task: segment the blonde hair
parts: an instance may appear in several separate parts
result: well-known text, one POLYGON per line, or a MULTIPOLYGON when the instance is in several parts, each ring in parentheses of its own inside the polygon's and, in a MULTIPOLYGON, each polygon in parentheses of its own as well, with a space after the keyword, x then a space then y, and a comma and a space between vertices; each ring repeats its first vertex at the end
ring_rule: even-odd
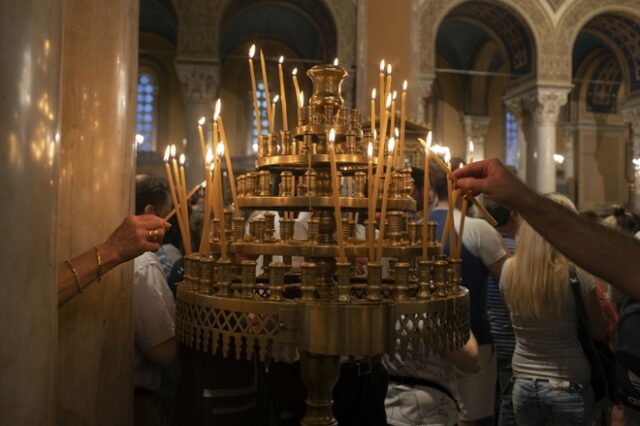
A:
MULTIPOLYGON (((549 316, 558 316, 566 302, 570 293, 569 280, 569 261, 539 234, 527 222, 523 220, 519 227, 516 239, 516 248, 515 255, 510 262, 510 269, 504 274, 509 284, 504 290, 505 301, 511 311, 527 319, 539 319, 549 316)), ((577 213, 574 205, 567 197, 556 193, 546 194, 546 197, 577 213)))

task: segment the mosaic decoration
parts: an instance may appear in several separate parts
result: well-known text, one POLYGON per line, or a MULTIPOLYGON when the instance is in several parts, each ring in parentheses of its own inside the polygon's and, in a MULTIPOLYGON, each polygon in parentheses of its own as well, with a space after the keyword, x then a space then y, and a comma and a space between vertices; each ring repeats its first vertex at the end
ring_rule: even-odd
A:
POLYGON ((606 54, 592 75, 592 81, 589 85, 587 91, 587 111, 597 113, 616 113, 617 97, 618 92, 622 79, 622 71, 615 57, 611 54, 606 54))

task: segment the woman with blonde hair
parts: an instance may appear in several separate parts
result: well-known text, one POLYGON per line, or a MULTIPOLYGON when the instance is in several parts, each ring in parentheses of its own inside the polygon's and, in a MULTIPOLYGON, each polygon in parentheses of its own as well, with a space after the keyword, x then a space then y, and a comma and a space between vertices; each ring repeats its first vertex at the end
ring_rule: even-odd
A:
MULTIPOLYGON (((543 425, 547 423, 557 425, 591 425, 594 411, 594 397, 590 382, 590 364, 583 351, 578 335, 578 315, 570 284, 570 272, 573 267, 567 259, 536 232, 527 222, 523 221, 517 233, 515 256, 505 262, 500 279, 500 290, 509 309, 516 338, 516 346, 512 362, 514 379, 513 402, 517 425, 543 425)), ((595 291, 593 278, 582 270, 575 268, 581 292, 591 327, 592 338, 600 339, 604 336, 606 326, 595 291)), ((546 196, 574 212, 576 208, 567 197, 554 193, 546 196)))

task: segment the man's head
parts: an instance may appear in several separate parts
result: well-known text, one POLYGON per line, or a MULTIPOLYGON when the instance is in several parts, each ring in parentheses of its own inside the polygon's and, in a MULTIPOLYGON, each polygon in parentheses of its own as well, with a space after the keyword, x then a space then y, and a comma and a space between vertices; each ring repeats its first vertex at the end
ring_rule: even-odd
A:
MULTIPOLYGON (((430 161, 430 174, 432 186, 436 193, 439 201, 446 201, 448 198, 448 177, 446 173, 439 167, 435 161, 430 161)), ((463 165, 464 161, 458 157, 451 158, 452 170, 455 170, 463 165)))
POLYGON ((135 211, 137 215, 144 214, 153 214, 160 217, 166 216, 171 211, 171 202, 168 185, 165 178, 155 175, 150 174, 148 175, 136 175, 136 207, 135 211))

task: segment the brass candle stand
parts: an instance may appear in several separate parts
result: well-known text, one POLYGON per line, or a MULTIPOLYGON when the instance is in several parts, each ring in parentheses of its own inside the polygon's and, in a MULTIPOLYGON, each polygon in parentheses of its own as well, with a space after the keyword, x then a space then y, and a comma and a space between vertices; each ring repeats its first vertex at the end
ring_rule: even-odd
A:
MULTIPOLYGON (((271 213, 250 221, 248 235, 244 235, 245 220, 241 218, 228 219, 226 229, 230 259, 220 259, 220 239, 214 235, 210 242, 212 255, 206 258, 196 254, 185 257, 185 279, 178 287, 176 316, 178 336, 183 343, 196 350, 227 355, 233 340, 236 358, 244 351, 248 358, 255 352, 261 359, 288 360, 296 351, 300 354, 301 376, 308 390, 307 409, 302 425, 337 425, 331 409, 331 391, 339 376, 341 356, 376 356, 398 352, 404 357, 424 359, 431 353, 445 353, 461 347, 469 337, 469 291, 461 286, 460 261, 447 259, 435 237, 435 224, 428 223, 428 241, 422 242, 421 225, 409 219, 408 213, 416 210, 416 203, 411 196, 412 182, 410 169, 394 170, 388 203, 387 223, 382 256, 390 260, 389 278, 382 278, 383 262, 369 262, 366 276, 357 275, 356 258, 368 256, 368 240, 357 237, 352 214, 368 211, 366 141, 371 140, 371 134, 363 134, 359 111, 345 108, 339 91, 347 71, 335 65, 314 66, 308 72, 314 91, 308 106, 298 109, 298 124, 292 131, 266 134, 260 142, 257 171, 239 176, 237 180, 238 206, 243 209, 289 212, 312 211, 307 240, 293 239, 293 215, 284 213, 279 220, 271 213), (335 159, 343 181, 339 201, 344 216, 351 219, 344 224, 346 261, 337 262, 336 222, 331 188, 327 133, 335 128, 335 159), (256 278, 256 262, 251 260, 235 261, 235 255, 250 257, 263 256, 264 273, 256 278), (293 270, 291 260, 295 256, 305 257, 299 270, 293 270), (274 233, 274 219, 280 221, 280 239, 274 233), (283 256, 283 262, 270 261, 274 256, 283 256), (427 258, 422 256, 423 244, 427 244, 427 258), (273 184, 276 175, 280 178, 278 188, 273 184)), ((380 209, 382 199, 377 199, 376 210, 380 209)))

